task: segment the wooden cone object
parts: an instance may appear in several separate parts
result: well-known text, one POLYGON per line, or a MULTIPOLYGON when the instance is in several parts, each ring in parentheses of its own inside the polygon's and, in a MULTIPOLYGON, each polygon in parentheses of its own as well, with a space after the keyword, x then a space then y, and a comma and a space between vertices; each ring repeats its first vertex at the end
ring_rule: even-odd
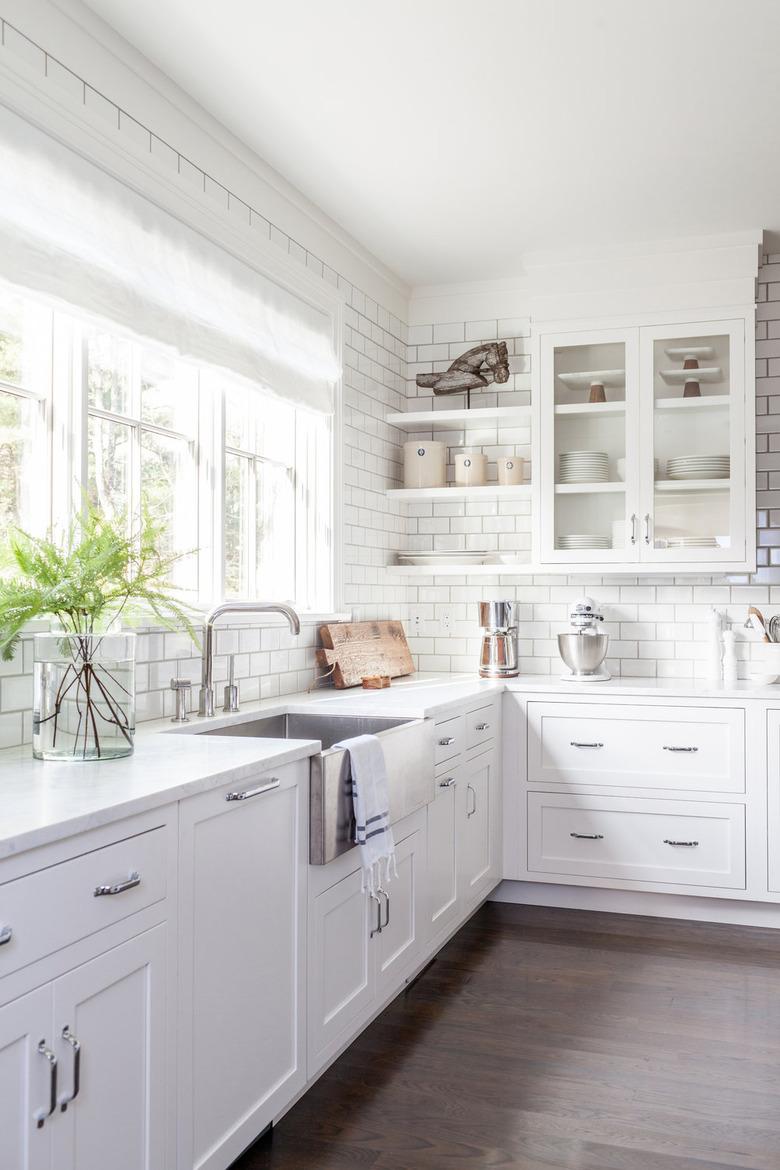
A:
POLYGON ((606 401, 605 389, 603 384, 596 382, 590 384, 589 402, 590 404, 605 403, 606 401))
MULTIPOLYGON (((694 378, 685 381, 683 394, 683 398, 701 397, 700 383, 694 378)), ((683 367, 684 370, 698 370, 699 364, 697 358, 686 358, 683 367)))

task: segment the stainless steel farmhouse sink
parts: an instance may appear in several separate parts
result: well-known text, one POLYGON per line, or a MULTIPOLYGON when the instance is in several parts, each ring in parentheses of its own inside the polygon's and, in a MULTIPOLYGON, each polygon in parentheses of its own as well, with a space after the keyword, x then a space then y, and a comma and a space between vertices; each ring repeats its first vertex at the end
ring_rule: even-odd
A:
POLYGON ((431 720, 407 720, 358 716, 286 713, 238 722, 200 732, 205 735, 284 739, 315 739, 321 742, 321 751, 310 761, 310 863, 317 865, 326 864, 353 847, 353 813, 347 752, 332 746, 344 739, 363 734, 376 734, 382 743, 388 773, 390 820, 394 823, 434 800, 434 726, 431 720))

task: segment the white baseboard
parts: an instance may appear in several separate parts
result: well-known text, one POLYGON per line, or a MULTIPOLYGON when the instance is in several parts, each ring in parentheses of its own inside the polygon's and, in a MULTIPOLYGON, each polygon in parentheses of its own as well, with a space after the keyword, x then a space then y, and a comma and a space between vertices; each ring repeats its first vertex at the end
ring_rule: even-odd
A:
POLYGON ((745 902, 626 890, 617 890, 504 880, 492 893, 489 900, 527 905, 544 906, 712 922, 747 925, 780 929, 780 905, 755 902, 745 902))

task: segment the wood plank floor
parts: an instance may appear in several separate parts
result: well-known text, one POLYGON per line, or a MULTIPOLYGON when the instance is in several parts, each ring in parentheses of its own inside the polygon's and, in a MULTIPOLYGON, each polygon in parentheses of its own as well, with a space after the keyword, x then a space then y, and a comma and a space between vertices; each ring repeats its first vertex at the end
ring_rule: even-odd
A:
POLYGON ((236 1170, 473 1170, 488 1167, 548 1170, 780 1170, 780 932, 488 903, 450 942, 422 978, 383 1013, 266 1138, 235 1164, 236 1170))

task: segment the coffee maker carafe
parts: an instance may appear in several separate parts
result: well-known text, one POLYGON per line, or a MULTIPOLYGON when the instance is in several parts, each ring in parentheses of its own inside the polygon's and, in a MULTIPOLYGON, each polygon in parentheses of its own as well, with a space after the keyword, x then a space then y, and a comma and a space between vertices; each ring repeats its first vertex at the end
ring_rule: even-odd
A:
POLYGON ((517 676, 519 672, 518 663, 518 633, 514 615, 514 607, 512 601, 486 601, 479 603, 479 620, 482 631, 482 641, 480 661, 480 676, 486 678, 504 678, 517 676))

